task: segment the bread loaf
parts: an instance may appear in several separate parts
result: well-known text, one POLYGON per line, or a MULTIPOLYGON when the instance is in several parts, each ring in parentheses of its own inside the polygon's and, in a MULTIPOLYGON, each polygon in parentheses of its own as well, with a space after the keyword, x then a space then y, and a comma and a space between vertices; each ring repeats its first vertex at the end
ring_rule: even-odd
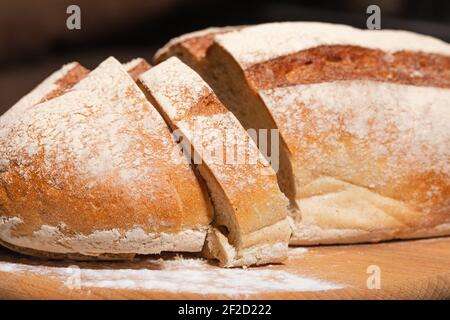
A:
POLYGON ((286 257, 288 243, 291 231, 287 218, 288 214, 288 201, 278 188, 276 176, 271 167, 260 153, 253 141, 235 117, 221 103, 211 89, 198 74, 176 58, 172 58, 141 75, 139 79, 141 87, 148 93, 149 99, 158 109, 173 130, 177 130, 185 143, 185 151, 193 148, 192 159, 196 164, 209 189, 215 209, 214 227, 209 233, 205 249, 208 256, 218 258, 223 266, 233 266, 259 264, 281 261, 286 257))
POLYGON ((105 258, 129 258, 136 254, 159 253, 163 251, 201 251, 212 216, 212 211, 207 194, 174 141, 164 121, 117 60, 109 58, 63 95, 29 108, 26 113, 3 121, 0 130, 0 239, 7 247, 29 254, 78 258, 94 257, 105 258))
MULTIPOLYGON (((164 251, 199 252, 227 267, 278 262, 286 258, 287 244, 325 244, 365 242, 446 235, 450 232, 450 45, 434 38, 401 31, 364 31, 341 25, 299 22, 266 24, 252 27, 214 28, 176 38, 157 53, 155 68, 139 57, 123 66, 111 57, 90 72, 77 63, 66 65, 47 79, 0 118, 0 243, 18 252, 53 258, 100 259, 130 259, 136 254, 152 254, 164 251), (271 129, 279 131, 279 152, 264 154, 261 140, 252 141, 248 129, 271 129)), ((268 151, 277 145, 275 140, 269 140, 268 151)))
MULTIPOLYGON (((450 96, 450 45, 433 38, 403 31, 364 31, 341 25, 299 22, 295 23, 277 23, 248 27, 215 35, 208 48, 202 47, 202 56, 193 66, 212 87, 219 97, 246 128, 278 128, 281 139, 279 182, 281 188, 301 213, 302 221, 295 224, 291 244, 347 243, 443 235, 450 234, 450 96)), ((156 63, 174 55, 189 64, 186 55, 198 56, 196 49, 178 53, 183 44, 179 41, 166 46, 155 58, 156 63)))

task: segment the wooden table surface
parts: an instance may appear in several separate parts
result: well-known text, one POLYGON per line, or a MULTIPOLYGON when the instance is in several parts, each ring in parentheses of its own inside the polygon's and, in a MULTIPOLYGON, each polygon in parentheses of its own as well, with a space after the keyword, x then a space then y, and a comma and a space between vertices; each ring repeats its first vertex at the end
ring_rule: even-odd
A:
MULTIPOLYGON (((53 262, 24 257, 3 249, 0 250, 0 298, 5 299, 201 299, 223 299, 238 298, 261 299, 450 299, 450 237, 434 239, 403 241, 374 244, 310 247, 304 252, 300 249, 292 249, 292 256, 284 264, 252 268, 246 270, 265 270, 284 271, 290 274, 340 285, 339 289, 316 291, 278 291, 271 292, 266 290, 243 295, 230 295, 219 292, 214 293, 184 292, 146 288, 124 288, 85 286, 75 289, 69 289, 60 274, 55 271, 70 266, 77 265, 83 273, 84 269, 113 270, 120 280, 126 280, 127 274, 119 271, 125 269, 150 270, 162 268, 155 268, 156 263, 147 257, 131 262, 89 262, 79 263, 67 261, 53 262), (380 288, 376 288, 377 281, 371 282, 378 274, 380 288), (42 272, 41 268, 46 268, 47 272, 42 272)), ((218 267, 211 265, 207 265, 208 270, 217 271, 218 267)), ((239 272, 233 269, 226 272, 239 272)))

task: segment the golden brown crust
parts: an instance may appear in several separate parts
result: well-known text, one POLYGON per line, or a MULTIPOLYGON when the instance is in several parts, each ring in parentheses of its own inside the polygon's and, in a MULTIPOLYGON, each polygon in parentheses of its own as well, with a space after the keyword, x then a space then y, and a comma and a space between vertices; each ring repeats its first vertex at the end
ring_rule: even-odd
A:
POLYGON ((321 46, 274 59, 253 65, 245 70, 247 77, 257 90, 261 90, 292 85, 347 80, 369 80, 421 86, 430 86, 446 88, 450 88, 450 57, 441 55, 402 51, 393 53, 388 53, 378 50, 352 46, 336 46, 321 46))
POLYGON ((69 71, 66 75, 55 82, 56 88, 48 94, 42 98, 42 99, 39 103, 46 102, 44 101, 50 100, 59 96, 65 91, 69 89, 85 77, 86 77, 89 72, 90 71, 77 63, 74 68, 69 71))
POLYGON ((55 71, 30 92, 23 97, 17 102, 4 114, 0 118, 0 127, 2 123, 6 123, 15 117, 20 117, 22 113, 26 113, 29 108, 41 102, 58 96, 64 92, 64 90, 72 86, 84 77, 89 72, 77 62, 73 62, 62 66, 59 70, 55 71))

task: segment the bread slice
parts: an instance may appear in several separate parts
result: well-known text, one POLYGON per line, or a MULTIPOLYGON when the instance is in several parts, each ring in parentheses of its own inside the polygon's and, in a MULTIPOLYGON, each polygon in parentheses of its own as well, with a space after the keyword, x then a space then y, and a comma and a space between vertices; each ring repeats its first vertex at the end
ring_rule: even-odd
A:
MULTIPOLYGON (((433 38, 403 31, 364 31, 341 25, 299 22, 265 24, 216 35, 201 61, 202 67, 198 69, 224 103, 237 117, 246 128, 279 128, 281 141, 279 181, 280 187, 301 212, 302 220, 295 225, 291 244, 345 243, 375 241, 450 234, 449 169, 450 132, 448 107, 450 82, 450 45, 433 38)), ((177 51, 166 47, 166 56, 177 55, 177 51)))
POLYGON ((164 121, 117 60, 109 58, 63 95, 34 106, 19 117, 10 117, 0 128, 0 240, 9 247, 20 252, 31 254, 80 258, 91 257, 98 258, 131 257, 135 254, 149 254, 164 251, 182 251, 201 252, 212 216, 212 210, 207 194, 174 141, 164 121))
POLYGON ((288 221, 288 201, 278 188, 275 173, 259 151, 253 141, 235 117, 221 103, 206 82, 195 72, 176 58, 171 58, 141 75, 139 81, 141 88, 146 92, 149 99, 158 109, 177 136, 181 138, 184 149, 190 155, 206 182, 215 208, 214 228, 209 232, 205 249, 207 255, 218 259, 223 267, 280 262, 286 257, 289 238, 291 233, 288 221))

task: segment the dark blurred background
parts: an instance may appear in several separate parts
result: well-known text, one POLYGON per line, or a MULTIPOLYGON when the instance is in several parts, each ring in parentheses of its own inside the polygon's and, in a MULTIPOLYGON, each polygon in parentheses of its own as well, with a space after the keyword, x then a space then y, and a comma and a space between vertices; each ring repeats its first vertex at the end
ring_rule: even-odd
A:
POLYGON ((156 49, 164 44, 171 38, 180 34, 211 26, 238 25, 277 21, 322 21, 347 24, 366 29, 366 9, 368 5, 375 4, 381 8, 382 16, 381 23, 383 29, 404 29, 431 35, 450 42, 450 0, 425 0, 421 1, 403 0, 358 0, 326 1, 302 0, 295 1, 269 0, 250 1, 162 0, 0 0, 0 115, 47 76, 63 64, 70 61, 78 61, 88 68, 92 68, 108 56, 113 55, 124 62, 134 57, 141 56, 150 60, 156 49), (68 30, 66 26, 67 13, 66 8, 74 3, 81 8, 81 30, 68 30))

